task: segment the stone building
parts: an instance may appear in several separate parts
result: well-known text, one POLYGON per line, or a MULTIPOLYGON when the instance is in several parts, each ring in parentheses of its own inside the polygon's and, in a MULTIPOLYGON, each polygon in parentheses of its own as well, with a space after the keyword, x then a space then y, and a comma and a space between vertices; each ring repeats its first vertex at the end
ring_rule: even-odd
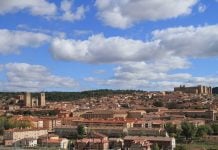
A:
POLYGON ((24 100, 24 106, 27 107, 44 107, 46 105, 45 94, 46 93, 41 93, 40 92, 39 97, 33 97, 32 98, 31 93, 27 92, 25 93, 24 94, 24 98, 23 96, 24 100))
POLYGON ((200 86, 187 87, 184 85, 179 86, 181 87, 175 87, 174 90, 176 92, 188 93, 195 94, 204 94, 211 95, 212 93, 212 88, 210 87, 199 85, 200 86))

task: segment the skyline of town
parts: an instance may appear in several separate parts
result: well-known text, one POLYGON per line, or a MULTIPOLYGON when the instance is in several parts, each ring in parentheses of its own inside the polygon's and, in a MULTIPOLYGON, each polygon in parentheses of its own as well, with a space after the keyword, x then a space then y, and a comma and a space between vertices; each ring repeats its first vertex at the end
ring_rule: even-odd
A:
POLYGON ((217 0, 168 0, 164 1, 160 0, 151 1, 115 0, 44 0, 23 0, 19 1, 13 0, 1 0, 0 6, 0 91, 82 91, 98 89, 136 89, 148 91, 172 91, 174 87, 182 85, 192 86, 203 85, 215 87, 218 86, 218 58, 218 24, 217 26, 218 19, 215 13, 218 8, 218 4, 217 0))

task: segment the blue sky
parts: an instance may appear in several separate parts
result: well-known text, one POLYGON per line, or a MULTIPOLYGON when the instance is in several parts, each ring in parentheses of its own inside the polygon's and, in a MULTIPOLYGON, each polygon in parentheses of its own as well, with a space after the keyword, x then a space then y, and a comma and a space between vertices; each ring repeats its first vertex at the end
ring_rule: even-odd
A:
POLYGON ((201 84, 211 86, 218 86, 218 18, 216 14, 218 9, 218 1, 214 0, 133 0, 27 0, 0 0, 0 91, 79 91, 104 88, 111 89, 126 89, 157 90, 171 90, 176 86, 183 84, 190 86, 201 84))

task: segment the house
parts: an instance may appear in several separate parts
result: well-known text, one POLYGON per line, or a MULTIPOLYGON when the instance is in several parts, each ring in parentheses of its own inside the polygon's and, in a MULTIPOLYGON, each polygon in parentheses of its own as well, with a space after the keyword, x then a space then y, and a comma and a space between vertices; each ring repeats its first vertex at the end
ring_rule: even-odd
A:
POLYGON ((137 141, 140 142, 146 142, 146 141, 152 144, 158 144, 158 146, 162 149, 166 149, 173 150, 176 146, 175 138, 166 137, 156 136, 126 136, 124 139, 124 148, 128 148, 131 147, 132 144, 137 141))
POLYGON ((25 138, 21 140, 16 142, 16 146, 25 147, 31 148, 32 147, 36 147, 37 145, 37 139, 35 138, 25 138))
POLYGON ((88 138, 84 138, 79 140, 76 140, 75 147, 75 148, 79 150, 86 149, 104 150, 108 150, 109 146, 109 142, 108 137, 102 134, 95 132, 93 132, 88 135, 88 138))
POLYGON ((15 142, 25 139, 30 139, 28 138, 38 139, 39 136, 46 135, 48 134, 48 131, 45 129, 12 129, 8 130, 5 130, 4 133, 3 138, 5 146, 11 146, 15 144, 17 143, 15 142))
POLYGON ((69 141, 69 140, 65 138, 61 138, 57 135, 53 134, 52 134, 45 136, 41 136, 38 140, 39 145, 43 147, 48 147, 55 148, 60 149, 58 148, 64 149, 68 149, 69 141))

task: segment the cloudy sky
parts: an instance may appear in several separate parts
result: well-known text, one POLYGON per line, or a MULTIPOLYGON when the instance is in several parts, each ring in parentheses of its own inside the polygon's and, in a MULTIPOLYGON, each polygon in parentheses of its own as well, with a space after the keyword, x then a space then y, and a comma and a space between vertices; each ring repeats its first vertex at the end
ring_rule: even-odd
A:
POLYGON ((218 86, 218 1, 216 0, 0 0, 0 91, 79 91, 104 88, 111 89, 137 89, 153 91, 154 90, 172 90, 174 86, 178 86, 182 84, 189 86, 202 84, 212 86, 218 86))

